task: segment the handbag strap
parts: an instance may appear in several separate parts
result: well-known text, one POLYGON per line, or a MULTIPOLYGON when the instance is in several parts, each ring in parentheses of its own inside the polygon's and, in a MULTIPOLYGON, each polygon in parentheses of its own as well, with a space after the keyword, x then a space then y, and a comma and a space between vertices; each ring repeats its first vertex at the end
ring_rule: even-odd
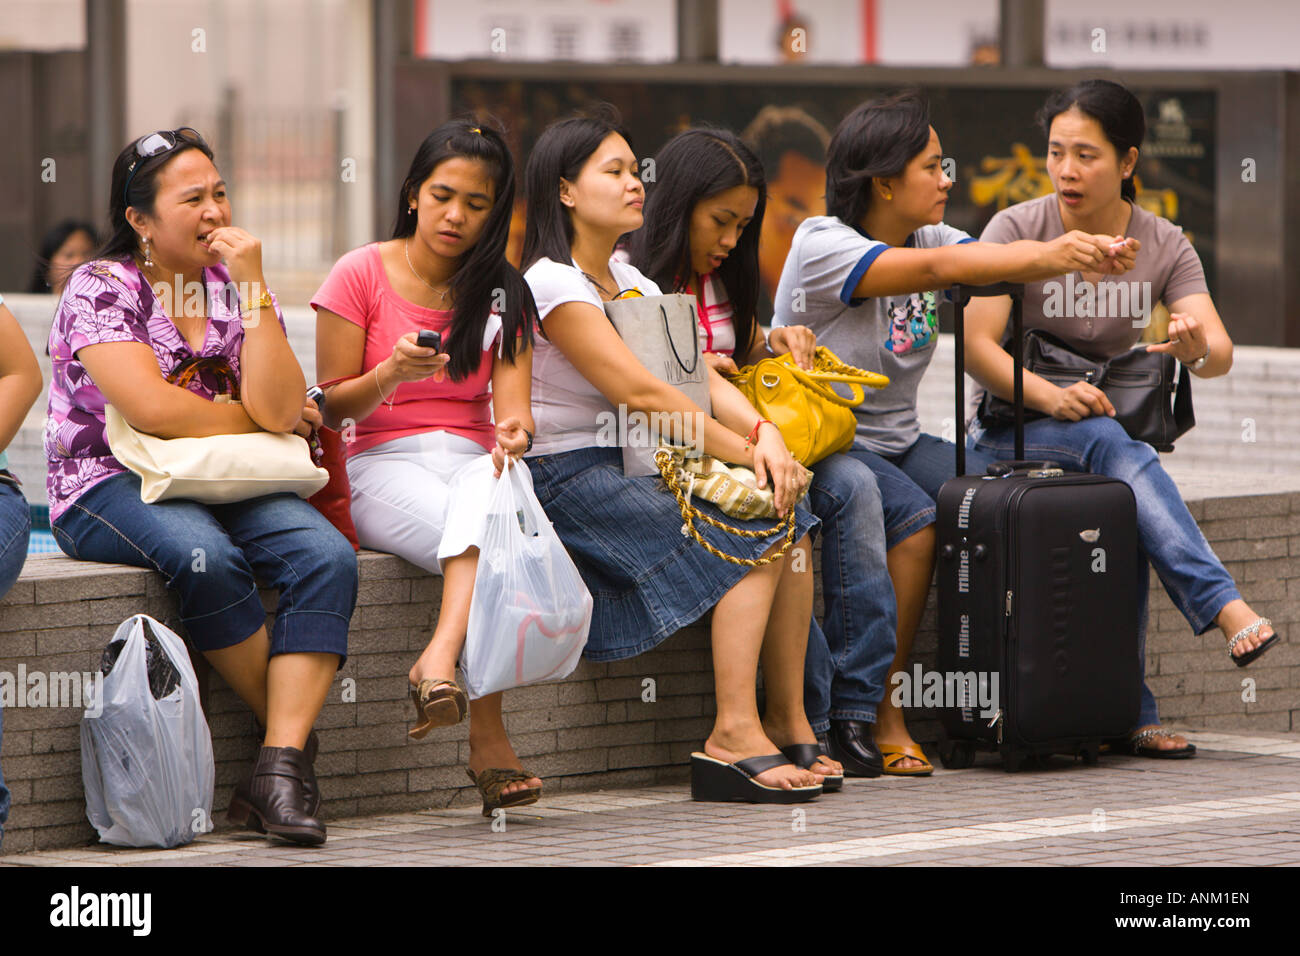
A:
POLYGON ((1192 389, 1191 382, 1192 374, 1186 366, 1182 366, 1179 370, 1179 377, 1176 389, 1174 403, 1174 418, 1178 433, 1183 434, 1195 426, 1195 417, 1192 402, 1192 389))
POLYGON ((215 376, 222 382, 234 401, 240 400, 240 394, 238 377, 228 359, 223 356, 192 356, 180 362, 167 377, 169 383, 188 389, 194 379, 205 372, 215 376))
POLYGON ((889 377, 850 366, 843 362, 823 345, 816 349, 813 371, 806 371, 792 361, 783 361, 784 357, 764 359, 755 365, 743 370, 731 380, 735 382, 752 374, 756 377, 761 375, 761 366, 765 363, 777 363, 780 368, 788 370, 800 384, 829 402, 847 408, 854 408, 865 400, 864 386, 878 389, 889 385, 889 377), (841 383, 850 385, 852 398, 845 398, 830 388, 828 383, 841 383))
POLYGON ((662 447, 655 452, 654 460, 666 485, 676 499, 684 521, 682 530, 713 555, 735 565, 750 567, 757 567, 770 564, 782 558, 793 546, 796 527, 795 522, 795 509, 791 508, 786 517, 769 529, 758 531, 739 528, 716 519, 700 510, 689 502, 689 492, 684 492, 682 485, 682 471, 678 463, 679 454, 662 447), (721 551, 706 541, 694 525, 697 518, 735 536, 745 538, 767 538, 784 527, 786 532, 781 547, 774 554, 754 559, 738 558, 721 551))
POLYGON ((695 331, 698 321, 692 304, 691 340, 694 349, 693 362, 689 369, 681 358, 674 341, 665 307, 661 304, 659 308, 663 323, 664 333, 678 366, 688 375, 693 375, 698 367, 700 356, 698 336, 695 331))
POLYGON ((347 375, 334 378, 329 380, 315 383, 317 388, 325 389, 334 386, 334 385, 360 377, 364 372, 357 375, 347 375))

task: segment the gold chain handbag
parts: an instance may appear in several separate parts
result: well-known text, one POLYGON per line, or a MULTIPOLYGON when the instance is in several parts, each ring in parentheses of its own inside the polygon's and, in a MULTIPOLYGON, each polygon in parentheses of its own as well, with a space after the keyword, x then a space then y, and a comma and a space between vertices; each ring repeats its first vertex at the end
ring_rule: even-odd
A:
MULTIPOLYGON (((746 530, 717 520, 689 502, 692 494, 712 503, 729 516, 744 520, 777 517, 774 494, 771 488, 757 489, 757 477, 752 470, 738 466, 730 466, 711 456, 689 456, 686 448, 661 443, 653 458, 669 491, 675 496, 683 519, 682 534, 691 536, 709 552, 730 563, 752 567, 766 565, 782 558, 794 543, 795 527, 795 511, 793 507, 777 524, 767 530, 746 530), (783 529, 786 533, 781 547, 775 554, 755 559, 743 559, 724 553, 706 541, 695 526, 696 520, 701 520, 737 537, 748 538, 766 538, 783 529)), ((796 502, 808 494, 807 483, 796 502)))
POLYGON ((825 346, 817 346, 811 373, 799 368, 789 353, 773 358, 767 358, 742 369, 731 380, 758 412, 776 425, 793 456, 806 466, 851 447, 856 429, 856 417, 852 409, 865 399, 864 387, 883 388, 890 383, 886 376, 849 366, 825 346), (841 396, 831 386, 834 382, 850 385, 852 399, 841 396))

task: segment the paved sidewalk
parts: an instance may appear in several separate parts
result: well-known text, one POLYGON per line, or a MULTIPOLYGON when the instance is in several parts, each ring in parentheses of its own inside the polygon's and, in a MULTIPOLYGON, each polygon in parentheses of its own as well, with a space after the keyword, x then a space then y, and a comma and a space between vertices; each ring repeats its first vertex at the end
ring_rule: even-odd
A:
POLYGON ((932 779, 847 780, 845 789, 798 808, 692 803, 687 785, 547 796, 540 805, 509 812, 500 833, 474 807, 329 821, 329 842, 318 850, 274 843, 252 834, 228 831, 206 835, 187 847, 167 851, 129 850, 99 846, 0 857, 0 866, 175 866, 772 865, 880 865, 1300 866, 1300 733, 1261 736, 1189 731, 1200 752, 1195 759, 1166 761, 1106 755, 1095 769, 1057 757, 1048 769, 1006 774, 992 755, 982 756, 973 770, 937 771, 932 779))

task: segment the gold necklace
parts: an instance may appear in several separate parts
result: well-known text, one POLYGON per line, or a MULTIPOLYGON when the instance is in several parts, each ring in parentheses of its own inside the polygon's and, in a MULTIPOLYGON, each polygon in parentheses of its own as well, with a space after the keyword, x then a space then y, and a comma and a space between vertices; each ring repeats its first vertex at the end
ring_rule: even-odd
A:
POLYGON ((425 278, 416 271, 409 255, 409 238, 404 241, 405 258, 413 275, 434 292, 440 296, 440 302, 445 302, 446 298, 449 293, 449 289, 445 291, 440 290, 427 281, 425 278))

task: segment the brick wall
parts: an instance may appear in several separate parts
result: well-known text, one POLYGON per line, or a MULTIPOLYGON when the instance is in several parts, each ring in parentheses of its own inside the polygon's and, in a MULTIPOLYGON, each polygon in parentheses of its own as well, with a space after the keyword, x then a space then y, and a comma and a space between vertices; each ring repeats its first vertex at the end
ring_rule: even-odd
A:
MULTIPOLYGON (((350 658, 336 681, 320 721, 321 753, 317 763, 328 817, 475 803, 466 775, 468 724, 436 731, 420 742, 406 739, 412 716, 404 676, 432 630, 442 583, 395 557, 367 552, 361 556, 362 581, 350 636, 350 658)), ((1166 719, 1217 729, 1300 730, 1300 491, 1276 479, 1258 479, 1260 494, 1227 496, 1233 489, 1208 481, 1183 488, 1195 516, 1249 600, 1289 638, 1250 669, 1239 670, 1228 661, 1219 631, 1195 637, 1153 576, 1147 672, 1166 719), (1255 702, 1243 702, 1243 678, 1255 680, 1255 702)), ((684 780, 687 758, 709 733, 713 708, 708 630, 702 623, 673 636, 654 651, 625 662, 581 665, 567 680, 510 692, 506 698, 506 727, 525 765, 545 777, 549 792, 684 780), (654 679, 655 702, 642 701, 645 678, 654 679)), ((176 603, 153 573, 117 566, 78 564, 58 555, 31 558, 20 581, 0 605, 0 670, 90 671, 97 668, 101 651, 122 619, 142 610, 176 628, 176 603)), ((79 843, 95 838, 85 818, 80 772, 79 710, 10 708, 6 710, 2 766, 15 800, 4 849, 10 853, 79 843)), ((252 717, 220 678, 201 671, 217 766, 216 810, 224 810, 231 788, 250 763, 257 747, 252 717)), ((912 656, 928 669, 934 662, 936 609, 933 591, 912 656)), ((938 722, 926 712, 908 718, 915 737, 925 743, 938 739, 938 722)))

